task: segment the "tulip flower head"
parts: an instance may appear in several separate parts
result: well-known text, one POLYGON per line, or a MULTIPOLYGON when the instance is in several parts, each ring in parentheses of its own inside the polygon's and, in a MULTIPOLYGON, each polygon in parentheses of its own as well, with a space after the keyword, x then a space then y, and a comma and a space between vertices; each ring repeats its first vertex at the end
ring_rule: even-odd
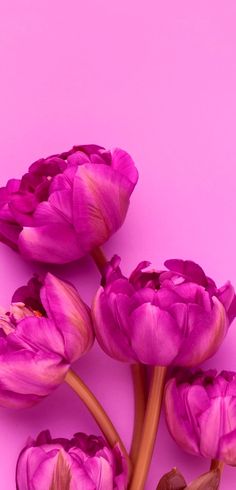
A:
POLYGON ((200 266, 191 261, 175 260, 166 260, 165 265, 167 270, 158 271, 146 269, 150 265, 147 261, 140 263, 128 279, 122 274, 119 265, 121 260, 115 256, 107 267, 105 278, 95 297, 92 310, 96 335, 101 346, 108 355, 122 361, 167 366, 171 364, 183 366, 195 366, 212 356, 220 346, 236 313, 235 291, 229 282, 218 290, 213 280, 207 277, 200 266))
POLYGON ((217 375, 215 370, 211 370, 206 372, 200 371, 192 372, 180 370, 175 378, 169 380, 166 387, 165 394, 165 408, 167 424, 170 432, 175 441, 186 451, 192 454, 199 455, 209 459, 217 459, 229 465, 236 466, 236 373, 224 371, 217 375))
POLYGON ((78 490, 82 489, 91 490, 125 490, 127 487, 127 465, 125 459, 122 455, 118 445, 111 449, 101 437, 91 436, 82 433, 78 433, 70 440, 60 438, 56 439, 52 439, 49 431, 44 431, 38 437, 36 441, 30 440, 19 456, 16 473, 17 490, 78 490))
POLYGON ((62 382, 71 364, 90 349, 94 338, 89 309, 82 300, 74 287, 60 280, 51 274, 47 274, 42 283, 36 278, 31 279, 27 285, 20 288, 15 292, 12 303, 8 312, 1 308, 0 319, 0 406, 20 408, 33 405, 47 395, 62 382))
POLYGON ((130 196, 137 182, 138 174, 131 157, 124 151, 118 148, 108 151, 97 145, 76 146, 67 152, 39 160, 31 165, 28 171, 21 180, 13 179, 9 180, 6 186, 0 189, 0 240, 15 249, 20 251, 26 258, 47 263, 66 263, 80 258, 105 242, 122 225, 128 209, 130 196))

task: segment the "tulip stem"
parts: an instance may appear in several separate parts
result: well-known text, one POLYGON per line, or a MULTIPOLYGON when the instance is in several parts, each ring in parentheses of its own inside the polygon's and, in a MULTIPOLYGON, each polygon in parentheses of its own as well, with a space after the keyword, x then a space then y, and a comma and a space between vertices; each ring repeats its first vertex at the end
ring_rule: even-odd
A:
POLYGON ((154 367, 153 372, 147 406, 145 417, 142 437, 139 449, 139 452, 134 471, 133 477, 131 483, 130 490, 143 490, 145 484, 151 461, 160 417, 163 394, 167 367, 154 367))
POLYGON ((145 367, 141 364, 132 364, 131 369, 133 381, 134 393, 134 404, 135 408, 134 423, 133 435, 130 453, 130 457, 133 465, 135 465, 139 451, 145 415, 146 403, 145 371, 145 367))
POLYGON ((119 443, 120 448, 126 458, 128 466, 129 476, 131 473, 131 464, 129 456, 127 451, 118 433, 115 428, 110 419, 101 405, 94 395, 86 385, 76 373, 71 369, 69 369, 65 378, 65 381, 80 398, 86 406, 96 421, 108 442, 112 448, 118 443, 119 443))
POLYGON ((220 472, 220 477, 222 474, 224 466, 224 462, 216 459, 212 459, 210 467, 210 470, 213 470, 218 469, 220 472))
POLYGON ((101 248, 97 247, 98 248, 93 249, 91 253, 91 255, 101 275, 103 275, 104 267, 106 266, 107 262, 107 260, 101 248))

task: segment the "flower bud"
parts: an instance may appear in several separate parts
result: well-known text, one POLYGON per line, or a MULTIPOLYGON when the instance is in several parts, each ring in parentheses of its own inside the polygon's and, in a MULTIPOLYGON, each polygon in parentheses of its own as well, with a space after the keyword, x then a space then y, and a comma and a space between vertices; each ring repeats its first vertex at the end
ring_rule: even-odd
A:
POLYGON ((172 470, 164 475, 163 476, 159 482, 159 483, 156 490, 182 490, 186 489, 186 482, 184 478, 177 468, 173 468, 172 470))

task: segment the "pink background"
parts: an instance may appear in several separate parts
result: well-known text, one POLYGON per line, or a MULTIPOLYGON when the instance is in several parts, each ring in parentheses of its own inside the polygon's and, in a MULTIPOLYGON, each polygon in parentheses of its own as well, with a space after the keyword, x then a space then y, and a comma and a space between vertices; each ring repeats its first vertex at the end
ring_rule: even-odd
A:
MULTIPOLYGON (((42 156, 68 149, 74 144, 93 142, 109 147, 117 145, 127 149, 133 156, 139 169, 140 177, 125 225, 104 248, 109 257, 116 251, 122 256, 124 271, 129 272, 142 259, 150 259, 157 267, 168 257, 192 258, 197 261, 221 284, 229 278, 236 284, 235 247, 235 163, 236 155, 235 132, 236 104, 236 1, 198 0, 67 0, 2 0, 0 8, 0 41, 1 83, 0 100, 1 167, 0 174, 2 185, 10 176, 20 176, 31 162, 42 156)), ((29 435, 35 436, 41 429, 50 428, 54 436, 70 436, 76 431, 97 432, 95 424, 75 395, 62 385, 55 393, 34 409, 18 412, 0 409, 0 486, 2 490, 14 490, 14 469, 17 456, 29 435)), ((129 445, 133 413, 131 380, 128 366, 110 360, 96 346, 89 355, 78 362, 77 369, 102 401, 125 440, 129 445)), ((153 490, 161 474, 176 464, 189 479, 208 469, 208 462, 185 454, 172 442, 162 422, 146 490, 153 490)), ((25 282, 38 267, 28 264, 1 244, 1 303, 7 307, 13 289, 25 282)), ((100 279, 92 260, 88 258, 75 265, 54 270, 75 282, 84 298, 90 301, 100 279)), ((220 351, 207 365, 236 370, 235 323, 220 351)), ((223 476, 222 489, 234 488, 235 470, 227 467, 223 476)))

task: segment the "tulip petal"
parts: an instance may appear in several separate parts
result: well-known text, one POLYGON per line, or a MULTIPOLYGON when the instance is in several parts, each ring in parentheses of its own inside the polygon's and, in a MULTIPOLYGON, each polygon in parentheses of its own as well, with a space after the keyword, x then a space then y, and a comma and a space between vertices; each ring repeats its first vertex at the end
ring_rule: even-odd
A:
MULTIPOLYGON (((168 428, 172 436, 181 447, 186 451, 192 454, 199 454, 199 434, 196 432, 195 427, 192 423, 193 419, 189 414, 188 403, 189 387, 181 386, 181 390, 176 384, 175 379, 171 379, 167 384, 165 390, 165 395, 164 399, 165 403, 165 412, 168 428)), ((209 400, 204 389, 200 386, 193 389, 190 400, 194 400, 194 396, 196 396, 200 406, 198 410, 201 410, 201 399, 203 404, 203 409, 209 406, 209 400)))
POLYGON ((27 259, 48 263, 61 263, 61 264, 76 260, 84 254, 81 246, 78 241, 78 237, 71 225, 60 223, 51 224, 37 227, 25 227, 20 235, 18 244, 21 252, 27 259))
POLYGON ((213 297, 213 308, 209 313, 197 304, 189 304, 186 323, 188 327, 188 331, 183 339, 180 350, 174 362, 175 365, 182 366, 194 366, 207 359, 213 355, 221 344, 226 334, 228 328, 228 324, 225 310, 221 302, 217 298, 213 297))
POLYGON ((219 447, 218 447, 220 435, 222 430, 224 430, 223 424, 226 411, 225 401, 222 397, 211 398, 211 403, 208 409, 203 412, 198 418, 199 429, 200 449, 200 453, 205 457, 210 459, 214 459, 218 457, 218 453, 219 447))
POLYGON ((236 466, 236 432, 235 423, 233 426, 233 430, 232 430, 227 434, 223 435, 220 439, 219 450, 219 454, 221 458, 225 463, 229 465, 236 466))
MULTIPOLYGON (((114 490, 113 481, 113 468, 105 458, 101 457, 95 457, 93 458, 88 458, 85 464, 85 469, 90 478, 93 483, 96 490, 114 490)), ((84 486, 84 490, 88 489, 84 486)))
POLYGON ((161 365, 165 366, 171 363, 177 354, 181 343, 181 334, 175 319, 168 313, 149 303, 144 303, 144 304, 135 309, 131 315, 129 320, 131 332, 130 336, 132 347, 138 358, 140 363, 148 364, 161 365))
POLYGON ((129 180, 108 166, 101 164, 87 164, 79 166, 74 180, 73 198, 74 220, 74 225, 77 231, 81 244, 85 253, 93 248, 102 244, 121 226, 125 218, 129 204, 129 198, 132 191, 132 186, 129 180))
POLYGON ((127 178, 132 182, 134 188, 138 180, 138 172, 132 159, 130 155, 125 151, 119 148, 115 148, 112 152, 112 161, 111 166, 127 178))
POLYGON ((71 285, 60 280, 48 272, 44 282, 44 286, 41 290, 41 299, 44 307, 47 312, 49 318, 53 319, 63 339, 65 358, 71 362, 73 362, 83 355, 92 346, 94 339, 93 331, 89 309, 80 297, 76 289, 71 285))
POLYGON ((218 289, 217 296, 217 297, 221 302, 224 306, 227 312, 227 314, 230 309, 232 304, 235 300, 235 294, 234 289, 229 280, 225 285, 218 289))
POLYGON ((57 327, 53 321, 48 318, 33 316, 26 318, 22 320, 17 324, 17 328, 12 336, 8 336, 8 341, 14 343, 15 339, 22 341, 29 345, 34 351, 40 350, 46 353, 55 353, 65 359, 65 349, 63 336, 61 331, 57 327))
POLYGON ((13 222, 8 222, 0 218, 0 241, 1 241, 15 250, 19 249, 17 245, 19 236, 22 230, 22 227, 17 224, 13 222))
POLYGON ((117 324, 114 318, 102 286, 98 291, 94 299, 92 307, 92 313, 96 337, 103 350, 110 356, 121 361, 129 362, 137 360, 137 357, 134 353, 129 341, 129 337, 126 332, 121 329, 117 324))
MULTIPOLYGON (((0 377, 1 381, 0 386, 0 399, 4 399, 3 395, 6 390, 21 395, 33 395, 33 399, 36 396, 41 398, 47 395, 57 387, 63 380, 70 365, 62 362, 61 357, 54 354, 49 353, 46 355, 42 352, 37 353, 24 350, 16 352, 12 352, 0 357, 0 377)), ((25 404, 23 397, 22 402, 23 407, 28 405, 28 399, 25 404)), ((9 403, 9 398, 6 399, 9 403)))
POLYGON ((170 270, 178 273, 185 277, 188 281, 197 283, 198 284, 203 286, 207 286, 207 279, 205 274, 202 268, 196 263, 192 261, 188 260, 185 261, 180 259, 169 259, 164 262, 164 265, 170 270))

